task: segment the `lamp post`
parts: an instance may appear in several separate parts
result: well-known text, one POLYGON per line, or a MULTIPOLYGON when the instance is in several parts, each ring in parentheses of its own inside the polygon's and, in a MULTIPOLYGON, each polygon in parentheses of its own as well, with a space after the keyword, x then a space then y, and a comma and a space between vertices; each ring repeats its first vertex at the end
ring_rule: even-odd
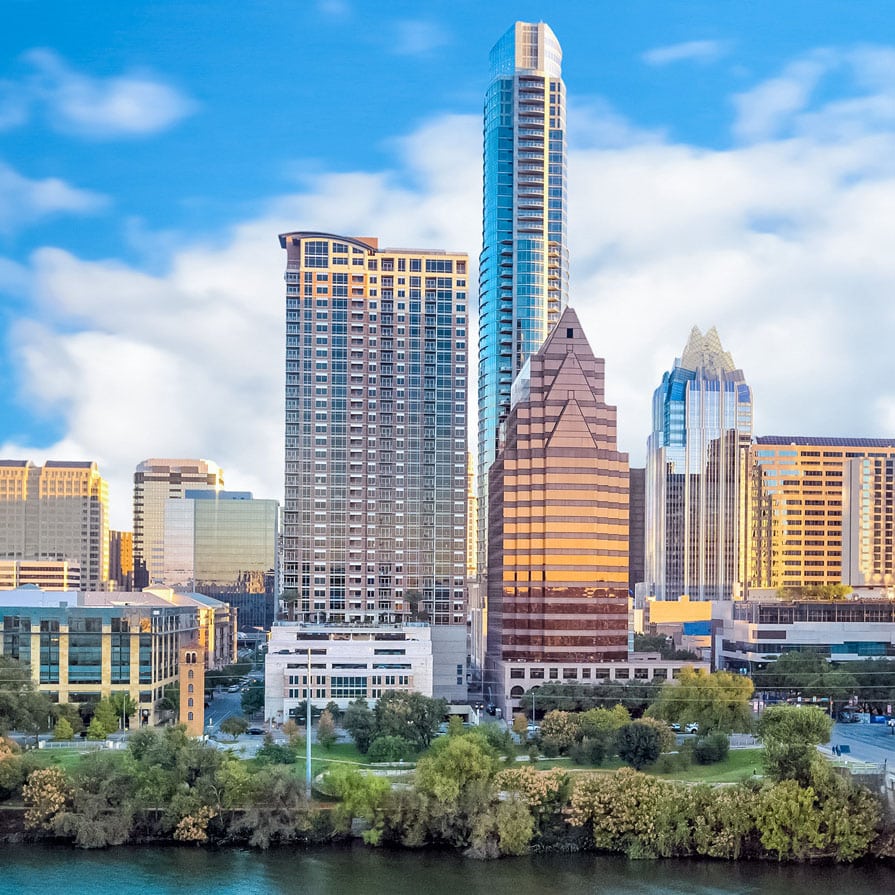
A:
POLYGON ((312 719, 311 700, 311 649, 308 647, 307 656, 307 679, 306 702, 306 796, 309 801, 311 797, 311 784, 312 780, 311 763, 311 723, 312 719))

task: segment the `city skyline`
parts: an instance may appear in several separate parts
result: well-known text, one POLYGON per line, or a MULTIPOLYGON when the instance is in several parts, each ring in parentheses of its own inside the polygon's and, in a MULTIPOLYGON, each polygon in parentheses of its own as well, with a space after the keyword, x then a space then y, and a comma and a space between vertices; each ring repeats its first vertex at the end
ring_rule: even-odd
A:
POLYGON ((163 2, 137 20, 127 8, 97 18, 61 4, 20 3, 1 40, 7 62, 0 73, 0 305, 5 349, 0 366, 0 454, 9 458, 95 460, 110 486, 113 528, 128 528, 132 468, 143 456, 213 456, 241 486, 264 498, 281 496, 282 346, 278 233, 300 228, 379 234, 385 244, 444 246, 478 256, 481 218, 481 114, 489 49, 516 20, 547 22, 563 46, 568 105, 571 300, 597 352, 615 372, 620 448, 644 462, 651 390, 692 326, 718 326, 756 394, 755 434, 886 436, 895 431, 895 400, 886 352, 873 349, 868 335, 895 325, 888 297, 895 282, 889 210, 895 188, 895 121, 891 112, 894 48, 884 43, 886 4, 871 2, 846 12, 834 4, 751 4, 745 9, 674 3, 649 11, 499 3, 458 17, 438 2, 425 9, 401 1, 373 11, 352 2, 310 4, 300 18, 224 2, 219 19, 163 2), (251 64, 230 65, 230 33, 239 35, 251 64), (284 87, 292 85, 295 103, 315 115, 283 115, 284 87), (825 402, 804 401, 807 390, 823 390, 825 402), (377 87, 358 100, 357 82, 377 87))

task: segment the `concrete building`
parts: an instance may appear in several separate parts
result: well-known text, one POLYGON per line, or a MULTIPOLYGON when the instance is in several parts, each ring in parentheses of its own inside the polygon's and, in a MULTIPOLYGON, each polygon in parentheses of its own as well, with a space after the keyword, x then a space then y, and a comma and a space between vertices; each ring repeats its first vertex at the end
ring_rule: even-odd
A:
POLYGON ((172 498, 183 498, 187 490, 221 491, 224 486, 223 472, 214 462, 200 459, 177 459, 151 458, 140 463, 135 471, 133 504, 134 514, 133 548, 134 562, 134 586, 138 589, 162 583, 164 571, 164 520, 165 502, 172 498))
POLYGON ((681 358, 676 359, 672 370, 665 373, 653 399, 652 431, 647 446, 644 595, 673 600, 685 593, 695 600, 720 600, 740 597, 741 568, 740 563, 745 524, 743 458, 752 436, 752 392, 730 354, 724 350, 714 327, 704 335, 694 326, 681 358))
MULTIPOLYGON (((895 458, 895 439, 776 436, 756 437, 748 456, 748 545, 743 557, 747 590, 791 588, 795 590, 813 586, 844 583, 851 573, 843 562, 843 525, 846 499, 845 486, 850 460, 870 460, 875 475, 878 461, 885 489, 884 464, 895 458)), ((891 503, 887 513, 882 498, 863 503, 853 490, 856 513, 853 529, 862 552, 866 530, 867 544, 867 569, 872 579, 877 570, 884 575, 887 554, 891 558, 892 526, 891 503), (865 509, 868 525, 863 527, 865 509)), ((853 553, 856 578, 865 557, 853 553)), ((863 465, 854 474, 862 490, 863 465)), ((873 483, 869 465, 867 487, 873 483)))
POLYGON ((479 505, 478 566, 483 575, 486 567, 488 511, 488 471, 497 454, 500 421, 509 412, 512 384, 528 357, 540 348, 568 301, 569 267, 567 236, 566 90, 561 75, 562 51, 559 42, 547 24, 516 22, 490 50, 490 79, 484 100, 483 195, 483 245, 479 265, 478 468, 479 505))
POLYGON ((27 587, 0 593, 0 621, 2 625, 1 654, 30 665, 35 686, 56 702, 91 703, 124 691, 138 704, 138 723, 155 724, 161 719, 159 704, 165 687, 178 681, 178 652, 181 646, 198 638, 199 618, 196 606, 185 602, 177 604, 155 598, 132 602, 133 594, 60 592, 27 587))
POLYGON ((508 696, 503 684, 512 678, 505 665, 525 671, 523 665, 578 667, 628 659, 628 498, 629 476, 627 456, 617 450, 615 408, 604 403, 604 361, 594 356, 573 309, 565 308, 555 329, 517 377, 501 449, 489 473, 488 632, 486 687, 492 686, 492 701, 499 703, 508 696))
POLYGON ((629 485, 629 571, 628 588, 631 595, 637 595, 637 585, 645 581, 645 521, 646 517, 645 468, 631 468, 630 470, 629 485))
POLYGON ((838 662, 863 660, 869 658, 895 658, 895 600, 852 598, 840 601, 783 601, 779 600, 741 601, 731 604, 716 604, 713 616, 713 662, 715 668, 749 673, 765 668, 785 652, 807 650, 838 662))
POLYGON ((265 663, 265 719, 278 725, 292 717, 298 704, 306 699, 310 676, 311 702, 320 708, 332 700, 344 709, 353 699, 364 698, 373 704, 387 690, 411 691, 432 697, 434 692, 432 626, 422 623, 365 626, 334 624, 321 625, 279 622, 273 628, 265 663))
POLYGON ((178 591, 201 593, 221 600, 238 610, 240 627, 270 628, 276 615, 279 505, 275 500, 253 499, 251 492, 233 492, 213 490, 186 490, 182 498, 167 498, 164 509, 164 553, 162 583, 178 591))
POLYGON ((284 614, 291 620, 319 623, 393 624, 415 619, 431 622, 437 681, 451 681, 435 695, 461 699, 465 694, 466 628, 466 388, 468 372, 468 260, 465 254, 409 249, 379 249, 377 240, 311 232, 281 234, 279 243, 286 251, 286 485, 284 519, 284 614))
POLYGON ((85 461, 47 461, 42 467, 24 460, 0 460, 0 560, 46 560, 69 563, 69 568, 79 567, 81 588, 93 590, 108 587, 109 571, 109 520, 107 484, 98 471, 96 463, 85 461))
POLYGON ((884 588, 890 595, 895 596, 895 455, 883 457, 870 456, 848 460, 844 478, 843 511, 842 582, 855 587, 871 587, 884 588))

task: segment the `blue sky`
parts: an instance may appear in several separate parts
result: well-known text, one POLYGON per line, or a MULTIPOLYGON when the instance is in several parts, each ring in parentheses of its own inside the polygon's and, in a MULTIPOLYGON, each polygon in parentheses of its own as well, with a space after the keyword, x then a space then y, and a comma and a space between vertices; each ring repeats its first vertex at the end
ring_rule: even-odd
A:
POLYGON ((639 463, 648 431, 650 393, 682 348, 692 325, 714 325, 756 392, 756 433, 895 435, 895 366, 890 359, 895 281, 895 32, 888 0, 854 2, 388 2, 281 0, 85 4, 5 0, 0 49, 0 453, 15 457, 96 459, 111 485, 115 525, 128 527, 130 475, 149 456, 203 456, 222 464, 229 486, 276 498, 281 492, 282 263, 276 237, 280 230, 306 228, 380 237, 385 245, 424 245, 478 253, 480 245, 480 113, 490 47, 515 19, 548 21, 562 44, 569 101, 572 294, 595 350, 607 358, 607 399, 618 404, 621 446, 639 463))

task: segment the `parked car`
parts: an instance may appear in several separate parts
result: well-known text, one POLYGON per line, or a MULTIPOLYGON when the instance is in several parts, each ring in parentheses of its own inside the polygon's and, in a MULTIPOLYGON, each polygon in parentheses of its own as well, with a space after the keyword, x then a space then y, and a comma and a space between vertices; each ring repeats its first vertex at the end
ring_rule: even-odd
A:
POLYGON ((685 732, 689 734, 699 734, 699 724, 696 722, 692 722, 687 724, 685 728, 685 732))
POLYGON ((266 733, 262 728, 258 727, 249 727, 246 732, 248 735, 255 736, 262 736, 266 733))
POLYGON ((669 726, 672 731, 677 733, 681 731, 681 726, 678 722, 673 722, 669 724, 669 726))

